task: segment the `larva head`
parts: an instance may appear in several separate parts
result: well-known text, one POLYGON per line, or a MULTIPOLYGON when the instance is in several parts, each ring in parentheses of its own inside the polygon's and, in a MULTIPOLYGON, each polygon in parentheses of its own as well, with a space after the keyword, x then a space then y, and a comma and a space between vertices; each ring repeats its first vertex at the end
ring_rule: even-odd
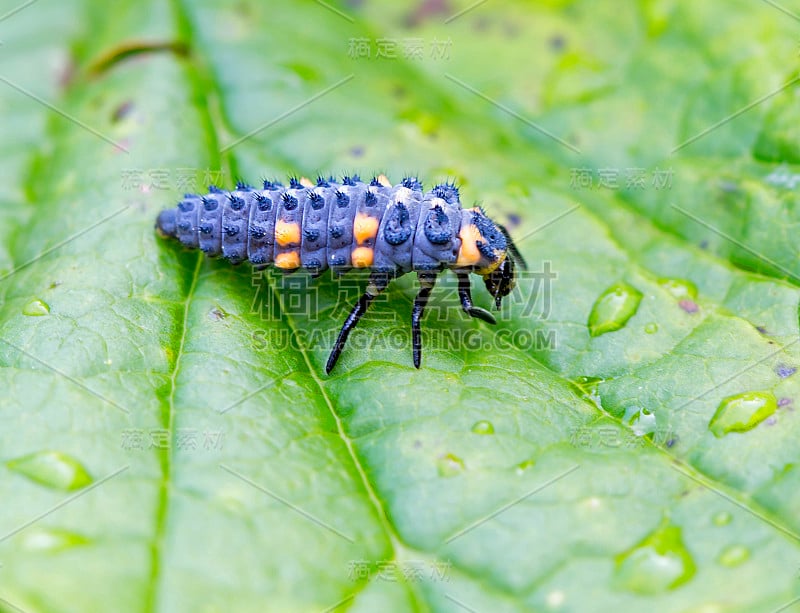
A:
POLYGON ((483 276, 484 282, 488 292, 495 298, 496 309, 500 309, 502 298, 508 295, 514 288, 516 284, 516 273, 513 259, 509 257, 504 257, 502 263, 487 274, 483 276))
POLYGON ((512 259, 508 257, 508 242, 505 232, 496 224, 486 216, 482 209, 476 207, 467 212, 460 233, 461 244, 456 265, 470 268, 475 273, 483 277, 487 289, 494 298, 498 310, 502 299, 512 291, 515 285, 515 268, 512 259))

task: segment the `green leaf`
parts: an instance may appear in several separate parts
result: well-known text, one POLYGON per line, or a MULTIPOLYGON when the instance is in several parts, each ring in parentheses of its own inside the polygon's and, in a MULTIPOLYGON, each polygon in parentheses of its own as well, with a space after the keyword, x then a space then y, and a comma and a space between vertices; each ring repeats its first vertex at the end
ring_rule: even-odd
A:
MULTIPOLYGON (((643 0, 620 10, 619 3, 554 0, 538 3, 222 2, 30 3, 0 11, 0 103, 7 129, 0 150, 6 181, 0 204, 0 612, 171 611, 590 611, 772 611, 797 607, 800 550, 798 422, 798 173, 796 143, 795 19, 772 2, 643 0), (530 267, 491 328, 462 314, 452 274, 442 275, 426 314, 422 369, 412 368, 408 319, 416 284, 408 276, 397 281, 356 328, 332 377, 323 368, 341 322, 364 286, 363 279, 281 277, 206 259, 154 235, 154 217, 186 191, 263 176, 344 172, 459 180, 465 207, 480 200, 493 219, 508 226, 530 267), (609 288, 623 288, 628 300, 608 303, 609 288)), ((493 301, 476 282, 475 303, 487 309, 493 301)))

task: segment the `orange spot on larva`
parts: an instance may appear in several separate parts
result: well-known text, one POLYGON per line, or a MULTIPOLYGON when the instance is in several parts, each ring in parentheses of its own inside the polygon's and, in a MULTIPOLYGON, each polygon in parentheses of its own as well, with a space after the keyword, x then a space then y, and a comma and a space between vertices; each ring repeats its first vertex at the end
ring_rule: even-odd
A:
POLYGON ((478 263, 481 259, 481 255, 475 242, 481 239, 481 235, 477 227, 471 223, 462 227, 459 233, 459 237, 461 240, 461 246, 459 250, 456 265, 459 266, 472 266, 478 263))
POLYGON ((298 251, 291 251, 277 254, 274 259, 274 263, 275 267, 286 270, 291 269, 295 269, 300 267, 300 257, 298 251))
POLYGON ((298 223, 294 222, 287 222, 280 220, 278 220, 275 226, 275 240, 278 245, 285 247, 291 245, 298 245, 300 241, 300 228, 298 223))
POLYGON ((379 225, 379 221, 377 218, 366 215, 362 213, 358 213, 354 221, 353 234, 357 244, 362 245, 371 239, 374 239, 377 233, 379 225))
POLYGON ((374 253, 373 249, 368 247, 358 247, 352 251, 351 260, 352 258, 352 265, 356 268, 364 268, 369 267, 373 264, 374 253))

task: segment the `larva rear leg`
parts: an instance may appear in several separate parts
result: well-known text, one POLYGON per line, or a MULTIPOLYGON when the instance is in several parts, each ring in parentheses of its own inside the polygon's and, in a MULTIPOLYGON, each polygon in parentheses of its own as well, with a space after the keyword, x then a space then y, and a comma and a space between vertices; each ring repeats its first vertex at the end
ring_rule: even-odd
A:
POLYGON ((421 358, 421 336, 420 323, 430 295, 435 285, 437 276, 436 273, 424 272, 418 272, 418 278, 420 285, 420 289, 415 299, 412 311, 412 341, 413 361, 415 368, 420 368, 421 358))
POLYGON ((368 286, 366 291, 360 298, 346 319, 342 327, 326 364, 326 374, 330 374, 336 363, 346 343, 348 337, 350 333, 364 314, 375 297, 385 290, 392 278, 390 274, 373 272, 370 276, 368 286))
POLYGON ((474 306, 472 302, 470 281, 468 273, 457 273, 458 283, 458 292, 462 307, 465 312, 472 317, 474 317, 493 325, 497 323, 495 317, 488 311, 480 307, 474 306))

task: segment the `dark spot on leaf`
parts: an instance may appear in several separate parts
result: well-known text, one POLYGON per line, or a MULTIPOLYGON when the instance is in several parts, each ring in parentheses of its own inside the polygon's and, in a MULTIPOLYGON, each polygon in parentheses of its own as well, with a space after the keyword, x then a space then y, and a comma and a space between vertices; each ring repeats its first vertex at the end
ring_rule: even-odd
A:
POLYGON ((506 37, 511 38, 515 38, 520 34, 521 29, 518 25, 513 22, 504 22, 504 32, 506 37))
POLYGON ((450 17, 457 11, 449 4, 448 0, 422 0, 415 10, 406 18, 406 26, 413 27, 419 26, 425 20, 438 15, 446 17, 450 17))
POLYGON ((63 89, 67 89, 72 83, 77 71, 77 66, 74 57, 70 56, 59 72, 57 80, 59 86, 63 89))
POLYGON ((739 187, 735 182, 727 180, 720 180, 718 184, 719 189, 725 192, 730 193, 734 193, 739 191, 739 187))
POLYGON ((777 423, 777 419, 775 416, 771 416, 764 421, 767 426, 771 426, 777 423))
POLYGON ((792 399, 787 397, 783 397, 778 400, 778 406, 781 407, 787 406, 793 403, 792 399))
POLYGON ((518 214, 510 213, 507 216, 509 228, 514 228, 518 226, 521 222, 521 218, 518 214))
POLYGON ((559 52, 563 51, 566 46, 566 40, 561 34, 557 34, 550 37, 548 41, 548 45, 552 51, 559 52))
POLYGON ((681 309, 687 313, 692 314, 699 312, 699 306, 693 300, 689 299, 683 299, 678 302, 681 309))
POLYGON ((766 335, 767 333, 767 329, 763 326, 756 326, 756 330, 762 334, 766 335))
POLYGON ((350 149, 351 156, 352 155, 355 157, 361 157, 363 156, 365 151, 364 147, 360 146, 355 146, 350 149))
POLYGON ((484 32, 489 29, 491 23, 489 19, 485 17, 479 17, 475 22, 474 29, 479 32, 484 32))
POLYGON ((708 241, 706 240, 702 240, 699 244, 699 246, 701 249, 706 250, 708 247, 708 241))
POLYGON ((775 371, 777 375, 781 378, 786 378, 794 374, 798 368, 785 365, 778 365, 775 371))
POLYGON ((223 310, 217 307, 213 307, 209 312, 208 317, 213 321, 220 321, 224 319, 228 315, 223 310))
POLYGON ((112 114, 112 122, 117 123, 121 121, 129 116, 134 106, 132 100, 126 100, 117 107, 112 114))

